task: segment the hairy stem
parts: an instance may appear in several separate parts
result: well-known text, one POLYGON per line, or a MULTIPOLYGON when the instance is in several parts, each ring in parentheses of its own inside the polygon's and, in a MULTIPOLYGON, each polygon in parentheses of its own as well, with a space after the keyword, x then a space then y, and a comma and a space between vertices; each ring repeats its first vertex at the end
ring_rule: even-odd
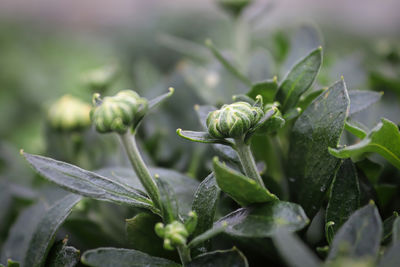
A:
POLYGON ((153 202, 153 205, 157 208, 161 208, 160 201, 159 191, 155 182, 151 175, 140 154, 138 150, 134 135, 133 136, 129 132, 120 135, 121 140, 126 151, 133 168, 137 175, 141 183, 145 189, 150 198, 153 202))
POLYGON ((177 248, 181 261, 182 265, 185 266, 186 266, 187 263, 191 261, 190 249, 186 246, 178 246, 177 248))
POLYGON ((245 173, 249 178, 253 179, 259 184, 263 187, 265 188, 265 186, 261 177, 257 169, 256 164, 251 151, 250 149, 250 145, 245 144, 243 138, 237 138, 239 139, 235 139, 235 144, 236 150, 245 173))

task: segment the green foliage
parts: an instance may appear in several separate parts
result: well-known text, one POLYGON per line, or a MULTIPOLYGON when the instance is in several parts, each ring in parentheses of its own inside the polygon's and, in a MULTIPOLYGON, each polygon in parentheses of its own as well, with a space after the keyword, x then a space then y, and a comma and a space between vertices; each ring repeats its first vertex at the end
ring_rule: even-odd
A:
MULTIPOLYGON (((146 26, 129 41, 115 32, 119 62, 95 62, 88 56, 80 46, 75 56, 58 49, 73 41, 64 37, 58 46, 22 39, 18 46, 36 48, 38 56, 29 56, 5 38, 0 40, 0 48, 6 52, 0 65, 7 75, 0 75, 0 85, 8 90, 0 91, 1 120, 5 113, 9 130, 0 130, 6 137, 0 144, 0 266, 222 266, 399 266, 400 222, 399 216, 400 136, 398 116, 399 50, 393 47, 385 53, 355 40, 348 48, 340 35, 330 36, 323 42, 319 30, 309 24, 293 29, 269 27, 267 32, 260 28, 262 17, 271 7, 246 0, 217 0, 230 17, 201 14, 199 26, 186 20, 171 24, 172 32, 152 35, 152 26, 146 26), (41 72, 53 57, 64 63, 61 71, 67 78, 49 74, 46 83, 40 84, 26 70, 41 72), (96 92, 112 96, 101 99, 96 93, 91 118, 94 125, 90 129, 88 99, 96 92), (24 153, 18 158, 9 140, 35 154, 24 153), (43 136, 39 137, 40 117, 46 118, 43 136), (38 90, 48 82, 59 91, 38 90), (47 101, 70 94, 48 108, 47 101), (359 56, 343 55, 343 51, 356 51, 359 56), (339 70, 346 78, 336 82, 339 70), (11 106, 10 95, 20 102, 11 106), (63 57, 72 58, 76 65, 63 57), (210 36, 204 44, 199 42, 210 36)), ((111 55, 102 49, 98 54, 111 55)))

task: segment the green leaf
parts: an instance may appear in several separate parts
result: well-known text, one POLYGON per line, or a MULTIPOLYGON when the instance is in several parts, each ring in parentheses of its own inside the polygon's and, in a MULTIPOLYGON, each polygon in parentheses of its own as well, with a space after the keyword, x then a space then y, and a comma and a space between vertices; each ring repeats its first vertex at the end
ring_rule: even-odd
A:
POLYGON ((352 115, 357 113, 365 109, 371 105, 379 101, 383 94, 383 92, 378 92, 362 90, 350 90, 349 92, 350 104, 351 102, 350 108, 349 115, 352 115))
POLYGON ((354 259, 358 259, 367 257, 374 258, 377 256, 380 244, 382 233, 382 224, 380 216, 376 207, 374 204, 368 204, 351 215, 347 222, 341 227, 335 236, 330 249, 328 260, 333 260, 342 257, 350 257, 354 259))
POLYGON ((273 236, 273 240, 280 254, 288 265, 292 267, 301 267, 305 266, 310 267, 316 267, 321 266, 321 262, 315 254, 296 236, 287 232, 282 231, 273 236))
POLYGON ((385 244, 389 243, 392 239, 393 232, 394 226, 394 222, 399 216, 397 212, 393 212, 393 213, 391 216, 384 220, 383 225, 383 231, 382 244, 385 244))
POLYGON ((345 124, 345 129, 349 132, 355 136, 360 139, 364 139, 367 135, 366 131, 364 129, 354 122, 347 120, 345 124))
MULTIPOLYGON (((196 191, 192 205, 192 210, 196 212, 198 216, 197 225, 193 233, 194 238, 195 237, 204 232, 212 228, 217 205, 217 201, 220 193, 220 189, 218 188, 214 174, 212 173, 205 178, 200 184, 196 191)), ((211 243, 206 241, 202 246, 206 251, 210 249, 211 243)))
POLYGON ((160 179, 159 175, 157 173, 155 176, 158 189, 159 189, 160 195, 161 209, 162 217, 164 221, 166 224, 171 223, 176 220, 178 219, 179 209, 177 200, 175 196, 175 193, 169 184, 165 181, 160 179))
POLYGON ((148 109, 150 110, 155 108, 163 102, 168 98, 172 96, 174 92, 174 88, 170 87, 169 90, 169 92, 159 96, 155 98, 148 101, 148 109))
POLYGON ((319 96, 325 91, 329 88, 322 88, 324 89, 319 89, 309 93, 305 95, 302 95, 299 101, 298 106, 299 107, 303 110, 304 110, 319 96))
POLYGON ((182 265, 180 265, 172 261, 163 258, 155 257, 151 256, 147 254, 136 250, 132 250, 119 248, 97 248, 99 249, 89 250, 84 253, 81 259, 82 263, 94 267, 139 267, 147 266, 158 267, 178 267, 182 265))
POLYGON ((119 204, 126 204, 138 207, 145 208, 156 211, 151 202, 144 194, 144 193, 126 184, 121 183, 115 180, 100 175, 93 172, 87 171, 76 166, 49 158, 41 156, 24 153, 22 154, 35 170, 42 176, 48 180, 55 183, 65 189, 84 196, 100 200, 115 202, 119 204))
POLYGON ((41 219, 36 228, 30 241, 29 246, 26 253, 23 266, 41 266, 43 265, 47 255, 49 252, 57 230, 68 216, 70 213, 72 208, 81 200, 81 196, 69 194, 57 202, 49 208, 41 219))
POLYGON ((322 48, 320 47, 313 51, 294 66, 292 68, 286 76, 283 81, 280 85, 276 95, 275 99, 281 103, 283 112, 295 107, 303 93, 308 90, 314 81, 320 69, 322 61, 322 48))
POLYGON ((208 253, 203 254, 196 257, 189 263, 188 262, 187 267, 203 267, 207 266, 212 267, 212 266, 225 267, 248 267, 248 263, 246 258, 242 252, 235 248, 228 250, 219 250, 208 253))
POLYGON ((238 203, 242 206, 245 206, 254 203, 260 203, 272 201, 278 199, 275 195, 271 193, 266 189, 262 187, 254 180, 249 178, 234 170, 229 168, 224 164, 220 163, 217 157, 214 157, 213 162, 213 168, 217 183, 221 190, 226 193, 230 196, 238 203))
POLYGON ((374 152, 379 154, 389 161, 393 165, 399 169, 400 169, 400 133, 397 125, 392 122, 388 120, 383 118, 380 123, 372 129, 368 136, 358 143, 353 145, 338 149, 333 148, 329 148, 329 152, 336 157, 340 158, 359 157, 365 153, 374 152))
MULTIPOLYGON (((186 215, 191 209, 191 204, 193 200, 193 196, 199 184, 199 182, 194 179, 176 171, 164 168, 150 167, 149 166, 149 170, 152 176, 158 174, 161 180, 166 181, 174 190, 177 199, 179 203, 179 210, 181 213, 181 215, 186 215)), ((140 190, 144 190, 140 182, 135 173, 131 168, 121 167, 110 167, 95 171, 98 173, 113 180, 119 181, 122 183, 127 184, 131 186, 140 190)))
POLYGON ((294 124, 290 138, 290 144, 288 168, 290 187, 297 200, 309 216, 315 215, 321 205, 326 192, 330 185, 340 161, 329 154, 328 147, 336 147, 339 141, 349 109, 349 100, 345 84, 342 79, 334 84, 314 101, 302 114, 294 124))
POLYGON ((80 258, 80 251, 71 246, 67 246, 67 239, 63 239, 65 240, 60 241, 53 245, 53 246, 46 261, 46 266, 51 267, 72 267, 76 266, 79 262, 80 258))
POLYGON ((352 213, 358 209, 360 204, 360 192, 358 180, 357 172, 354 165, 350 159, 343 161, 340 167, 335 176, 331 190, 325 218, 326 222, 334 221, 334 225, 332 225, 333 232, 336 233, 337 231, 342 225, 348 219, 352 213))
POLYGON ((263 99, 263 103, 270 103, 274 101, 274 97, 278 88, 277 78, 275 77, 274 79, 263 81, 252 85, 249 92, 247 92, 247 96, 251 97, 251 98, 255 100, 257 95, 261 95, 263 99))
MULTIPOLYGON (((19 263, 10 259, 7 260, 7 267, 15 267, 19 267, 20 265, 19 263)), ((5 266, 2 264, 0 264, 0 267, 6 267, 6 266, 5 266)))
POLYGON ((237 237, 259 238, 270 237, 274 235, 279 231, 287 231, 292 232, 297 231, 305 227, 309 222, 309 220, 305 214, 301 206, 294 203, 281 201, 274 201, 265 203, 238 209, 222 218, 215 223, 213 227, 219 227, 226 223, 225 233, 237 237))
POLYGON ((163 240, 156 235, 154 229, 155 224, 161 221, 160 217, 154 214, 150 213, 140 213, 130 219, 126 219, 126 228, 127 240, 131 248, 148 254, 152 256, 167 258, 170 258, 176 255, 175 254, 163 248, 163 240))
POLYGON ((225 139, 211 137, 208 132, 187 131, 185 131, 181 129, 177 129, 177 134, 181 137, 188 140, 196 142, 204 143, 221 144, 229 146, 233 146, 233 143, 225 139))
POLYGON ((252 86, 252 82, 232 64, 222 55, 214 45, 210 39, 206 40, 205 44, 209 49, 215 57, 230 73, 244 84, 248 86, 252 86))

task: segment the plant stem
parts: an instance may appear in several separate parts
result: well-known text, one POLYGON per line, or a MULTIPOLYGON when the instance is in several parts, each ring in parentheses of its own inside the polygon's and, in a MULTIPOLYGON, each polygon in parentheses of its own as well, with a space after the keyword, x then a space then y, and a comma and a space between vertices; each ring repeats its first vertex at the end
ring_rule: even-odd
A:
POLYGON ((160 201, 159 191, 155 182, 151 175, 140 154, 138 150, 134 134, 133 136, 128 132, 120 135, 121 140, 126 151, 130 161, 141 183, 145 189, 150 198, 153 202, 153 205, 157 208, 161 208, 160 201))
POLYGON ((187 265, 185 264, 191 261, 190 250, 187 246, 178 246, 177 248, 181 261, 182 265, 185 266, 187 265))
POLYGON ((259 184, 263 187, 265 188, 265 186, 261 177, 257 169, 256 164, 251 151, 250 149, 250 145, 245 144, 243 138, 237 138, 239 139, 235 139, 235 144, 236 150, 243 168, 245 173, 249 178, 253 179, 259 184))

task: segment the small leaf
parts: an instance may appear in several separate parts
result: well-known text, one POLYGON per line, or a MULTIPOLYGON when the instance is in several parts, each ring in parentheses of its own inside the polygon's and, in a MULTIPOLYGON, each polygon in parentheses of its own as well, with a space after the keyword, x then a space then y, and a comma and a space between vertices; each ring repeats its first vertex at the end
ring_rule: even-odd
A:
POLYGON ((136 250, 132 250, 120 248, 96 248, 98 249, 89 250, 84 253, 81 259, 82 263, 89 266, 96 267, 141 267, 145 266, 164 267, 177 267, 182 266, 172 261, 163 258, 155 257, 151 256, 147 254, 136 250))
POLYGON ((249 178, 229 168, 225 165, 219 162, 216 156, 213 161, 213 166, 214 172, 218 185, 221 189, 223 191, 229 195, 237 202, 242 206, 245 206, 254 203, 260 203, 272 201, 278 199, 275 195, 271 193, 266 189, 260 186, 256 181, 249 178))
POLYGON ((379 101, 383 94, 383 92, 378 92, 362 90, 350 90, 349 92, 350 104, 351 102, 350 108, 349 115, 352 115, 357 113, 365 109, 371 105, 379 101))
POLYGON ((249 130, 244 139, 244 142, 248 144, 248 143, 250 139, 253 135, 254 134, 261 131, 265 131, 265 127, 267 126, 268 122, 273 116, 277 111, 277 108, 273 107, 265 111, 264 115, 257 123, 254 127, 249 130))
POLYGON ((126 219, 126 227, 127 241, 129 242, 130 248, 146 253, 152 256, 162 257, 166 258, 170 258, 175 255, 168 251, 163 248, 163 240, 157 236, 154 230, 155 224, 161 221, 160 217, 154 214, 150 213, 140 213, 130 219, 126 219))
POLYGON ((368 136, 358 143, 353 145, 338 149, 333 148, 329 148, 329 152, 336 157, 340 158, 359 157, 365 153, 374 152, 379 154, 389 161, 393 165, 399 169, 400 169, 400 133, 397 125, 392 122, 388 120, 383 118, 379 124, 372 129, 368 136))
POLYGON ((219 250, 208 253, 203 254, 196 257, 191 262, 187 264, 187 267, 202 267, 207 266, 212 267, 210 266, 227 267, 248 267, 248 263, 246 258, 242 252, 235 248, 229 250, 219 250))
POLYGON ((211 238, 223 232, 227 226, 227 223, 222 222, 222 223, 211 228, 192 239, 188 245, 189 248, 193 248, 197 247, 201 244, 207 242, 205 241, 210 241, 211 238))
POLYGON ((80 258, 80 251, 71 246, 67 246, 67 239, 63 240, 58 242, 59 243, 54 244, 47 258, 45 267, 46 266, 51 267, 72 267, 76 266, 79 262, 80 258))
POLYGON ((169 92, 159 96, 155 98, 148 101, 148 109, 150 110, 155 108, 160 104, 166 100, 168 98, 172 96, 174 92, 174 88, 170 87, 169 90, 169 92))
POLYGON ((224 224, 226 224, 225 233, 237 237, 259 238, 270 237, 274 235, 279 231, 287 231, 292 232, 297 231, 305 227, 309 222, 309 220, 305 214, 301 206, 294 203, 281 201, 273 201, 267 203, 259 204, 239 209, 218 220, 214 225, 215 228, 220 227, 224 224))
POLYGON ((36 228, 30 241, 28 249, 26 253, 23 266, 35 267, 36 266, 41 266, 43 265, 47 255, 49 252, 57 230, 68 216, 70 213, 72 208, 81 200, 81 196, 69 194, 57 202, 49 208, 41 219, 36 228))
POLYGON ((177 134, 181 137, 188 140, 196 142, 205 143, 220 144, 229 146, 233 146, 233 143, 225 139, 215 138, 211 136, 210 136, 208 132, 186 131, 185 131, 181 129, 177 129, 177 134))
MULTIPOLYGON (((214 174, 212 173, 205 178, 200 184, 196 191, 192 205, 192 210, 196 212, 198 216, 197 225, 193 234, 195 237, 213 227, 215 213, 217 205, 217 201, 220 193, 220 189, 218 188, 214 174)), ((206 241, 203 245, 204 249, 209 250, 211 243, 206 241)))
POLYGON ((313 51, 294 66, 292 68, 286 76, 283 81, 280 85, 276 95, 275 99, 281 103, 283 113, 295 107, 303 93, 308 90, 314 81, 320 69, 322 61, 322 48, 320 47, 313 51))
POLYGON ((163 220, 166 224, 170 223, 178 219, 179 210, 178 205, 178 203, 175 196, 175 193, 169 184, 165 181, 161 180, 158 174, 155 175, 155 176, 158 189, 159 189, 160 193, 161 211, 163 220))
POLYGON ((252 84, 252 82, 234 66, 222 55, 214 45, 211 40, 207 39, 205 43, 215 57, 230 73, 244 84, 250 87, 252 84))
POLYGON ((250 97, 255 100, 257 95, 261 95, 264 103, 270 103, 274 101, 274 97, 278 88, 277 78, 275 77, 274 79, 268 80, 254 84, 252 85, 250 91, 246 95, 250 97))
POLYGON ((342 257, 350 257, 356 259, 358 259, 366 257, 375 258, 378 252, 382 233, 382 224, 380 216, 377 209, 374 204, 368 204, 351 215, 347 222, 341 227, 335 236, 330 249, 328 260, 333 260, 342 257))
POLYGON ((321 205, 326 192, 330 185, 339 163, 337 159, 329 154, 328 147, 337 146, 342 132, 349 107, 349 101, 345 84, 342 79, 334 84, 317 98, 313 102, 302 114, 294 124, 290 138, 290 145, 288 166, 288 170, 291 192, 293 192, 298 202, 305 210, 309 217, 315 215, 321 205))
POLYGON ((344 160, 336 174, 333 183, 331 190, 325 218, 326 222, 334 221, 334 225, 332 227, 334 233, 338 232, 337 231, 342 225, 348 219, 352 213, 358 209, 360 204, 360 192, 358 180, 357 172, 354 165, 351 160, 344 160))
POLYGON ((288 265, 292 267, 301 267, 305 266, 310 267, 316 267, 321 266, 321 262, 315 254, 296 236, 287 232, 282 231, 277 233, 273 238, 274 243, 277 247, 280 254, 288 265))
POLYGON ((83 169, 73 165, 42 156, 27 154, 29 153, 23 153, 24 157, 39 174, 48 180, 55 183, 65 189, 78 194, 100 200, 115 202, 119 204, 127 204, 137 207, 146 208, 151 210, 157 212, 148 198, 144 196, 144 193, 128 185, 83 169))
POLYGON ((349 132, 355 136, 360 139, 364 139, 367 135, 366 131, 356 123, 351 121, 347 120, 345 124, 345 129, 349 132))

